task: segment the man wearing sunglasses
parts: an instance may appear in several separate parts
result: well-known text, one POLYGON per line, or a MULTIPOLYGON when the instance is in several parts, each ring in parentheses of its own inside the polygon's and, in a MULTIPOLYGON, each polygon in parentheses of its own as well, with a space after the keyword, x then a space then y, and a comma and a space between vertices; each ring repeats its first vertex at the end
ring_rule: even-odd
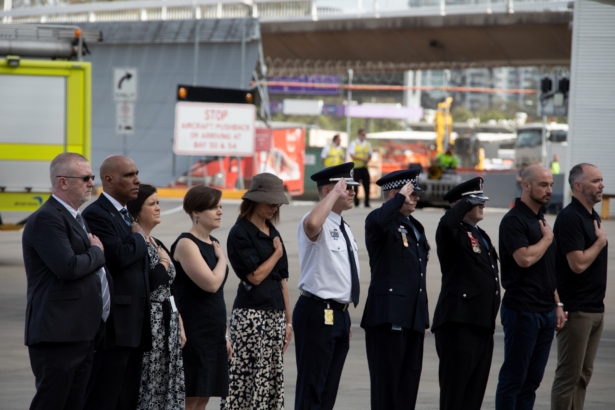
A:
POLYGON ((24 261, 27 278, 27 303, 25 333, 25 343, 28 347, 31 365, 36 381, 36 391, 30 409, 50 409, 55 408, 78 409, 82 407, 87 384, 92 368, 94 345, 104 331, 104 324, 110 313, 111 278, 105 268, 104 247, 100 240, 90 233, 77 209, 89 200, 94 182, 91 168, 86 158, 77 153, 64 153, 57 156, 50 164, 52 195, 40 209, 28 218, 22 240, 24 261))
POLYGON ((150 307, 148 273, 149 265, 147 247, 142 228, 130 216, 125 207, 127 202, 137 198, 140 183, 137 167, 131 159, 125 156, 115 155, 105 159, 100 168, 103 190, 97 201, 88 206, 84 212, 84 217, 95 234, 99 236, 105 248, 105 258, 114 282, 114 299, 112 319, 107 326, 107 332, 115 335, 115 344, 113 348, 99 351, 94 355, 94 366, 84 409, 92 410, 135 409, 137 405, 140 382, 143 352, 151 349, 150 307))

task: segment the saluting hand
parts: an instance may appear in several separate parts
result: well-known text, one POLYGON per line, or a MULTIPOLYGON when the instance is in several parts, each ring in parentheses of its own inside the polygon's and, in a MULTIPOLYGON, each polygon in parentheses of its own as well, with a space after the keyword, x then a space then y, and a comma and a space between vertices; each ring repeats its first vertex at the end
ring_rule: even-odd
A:
POLYGON ((552 241, 554 235, 552 229, 546 220, 541 220, 537 223, 539 223, 540 229, 544 238, 550 241, 552 241))
POLYGON ((400 193, 408 198, 414 191, 414 186, 412 183, 408 183, 402 187, 400 191, 400 193))
POLYGON ((343 198, 344 199, 348 196, 347 187, 346 181, 345 178, 340 178, 340 179, 336 184, 334 187, 332 192, 336 194, 339 198, 343 198))
POLYGON ((88 233, 88 237, 90 241, 91 246, 95 246, 99 247, 104 253, 104 247, 102 243, 98 237, 90 233, 88 233))

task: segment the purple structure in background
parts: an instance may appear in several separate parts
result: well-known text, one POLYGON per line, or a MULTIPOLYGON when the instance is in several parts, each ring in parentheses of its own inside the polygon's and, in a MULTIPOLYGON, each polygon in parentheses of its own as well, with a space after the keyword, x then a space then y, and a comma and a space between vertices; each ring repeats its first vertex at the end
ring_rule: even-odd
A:
MULTIPOLYGON (((289 94, 312 95, 339 95, 340 91, 339 88, 323 88, 294 86, 281 86, 276 85, 267 87, 270 94, 289 94)), ((287 82, 313 84, 325 84, 340 85, 340 77, 337 75, 306 75, 302 76, 276 77, 267 78, 269 82, 287 82)))
POLYGON ((417 121, 421 119, 423 115, 423 107, 418 107, 414 108, 410 107, 386 105, 367 104, 363 105, 351 105, 348 109, 350 118, 374 118, 397 119, 401 119, 413 121, 417 121))
MULTIPOLYGON (((349 116, 353 118, 373 118, 398 119, 412 121, 419 121, 423 115, 423 107, 409 107, 389 105, 366 104, 364 105, 355 105, 349 107, 349 116)), ((322 115, 343 117, 346 116, 346 111, 347 107, 344 105, 324 104, 322 108, 322 115)), ((272 114, 283 113, 283 103, 278 101, 270 101, 270 110, 272 114)))

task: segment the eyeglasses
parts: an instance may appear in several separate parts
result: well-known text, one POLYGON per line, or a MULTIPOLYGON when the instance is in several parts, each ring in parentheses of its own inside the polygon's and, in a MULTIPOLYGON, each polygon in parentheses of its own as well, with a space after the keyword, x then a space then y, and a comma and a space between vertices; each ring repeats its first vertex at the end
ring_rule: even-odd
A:
POLYGON ((94 181, 95 179, 95 175, 87 175, 82 177, 80 176, 55 176, 58 178, 69 178, 80 179, 84 182, 89 182, 90 180, 94 181))

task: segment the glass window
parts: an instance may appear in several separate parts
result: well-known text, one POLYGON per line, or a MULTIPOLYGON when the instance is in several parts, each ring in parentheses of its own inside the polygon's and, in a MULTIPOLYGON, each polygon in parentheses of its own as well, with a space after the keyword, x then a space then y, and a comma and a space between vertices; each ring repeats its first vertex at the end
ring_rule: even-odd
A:
POLYGON ((518 131, 517 147, 532 147, 541 145, 542 141, 542 129, 527 129, 518 131))

